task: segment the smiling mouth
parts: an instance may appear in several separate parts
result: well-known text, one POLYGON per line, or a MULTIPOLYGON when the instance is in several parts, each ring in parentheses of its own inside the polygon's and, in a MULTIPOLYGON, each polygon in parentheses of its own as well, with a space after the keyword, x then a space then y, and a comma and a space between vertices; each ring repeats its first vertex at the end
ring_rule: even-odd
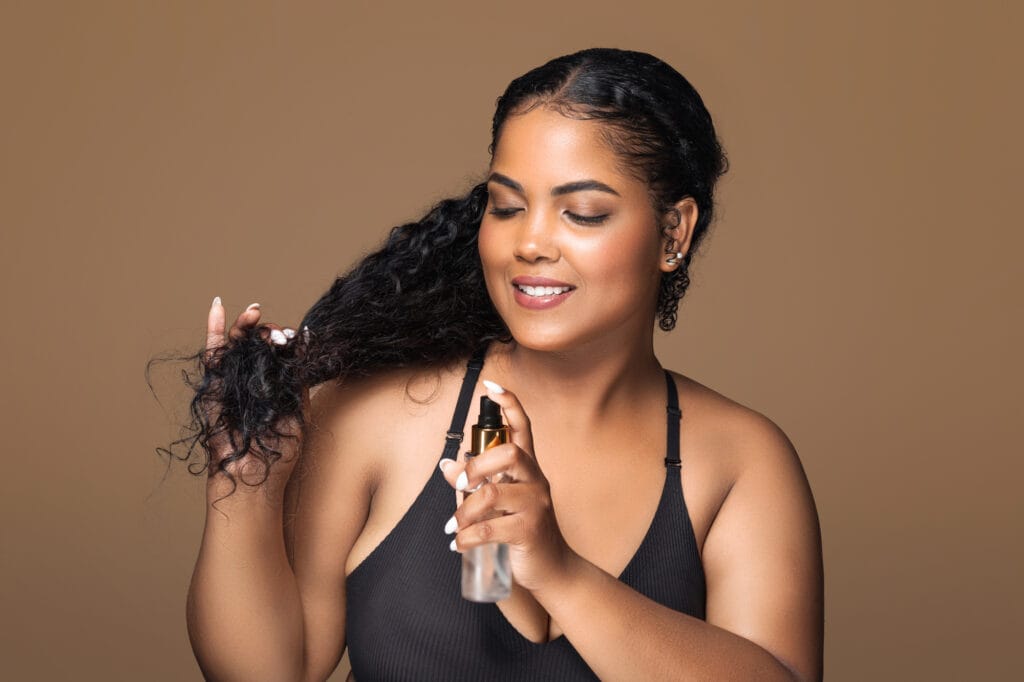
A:
POLYGON ((551 287, 553 286, 531 286, 527 285, 513 284, 516 289, 529 296, 539 298, 567 293, 573 289, 573 287, 567 286, 551 287))

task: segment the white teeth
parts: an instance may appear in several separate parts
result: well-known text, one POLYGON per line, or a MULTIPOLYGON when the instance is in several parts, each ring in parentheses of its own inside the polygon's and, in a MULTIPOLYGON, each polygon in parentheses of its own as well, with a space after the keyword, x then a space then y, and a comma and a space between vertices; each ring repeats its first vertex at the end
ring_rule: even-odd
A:
POLYGON ((521 285, 516 285, 518 289, 530 296, 538 297, 555 295, 567 292, 572 288, 570 287, 552 287, 521 285))

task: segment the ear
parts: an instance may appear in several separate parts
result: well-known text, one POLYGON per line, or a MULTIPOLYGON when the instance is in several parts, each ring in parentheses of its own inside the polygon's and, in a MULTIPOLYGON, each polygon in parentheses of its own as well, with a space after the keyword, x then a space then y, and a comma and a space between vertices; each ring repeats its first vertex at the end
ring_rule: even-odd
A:
POLYGON ((678 202, 661 216, 662 226, 661 252, 659 256, 659 267, 662 272, 670 272, 681 266, 682 258, 673 258, 673 255, 681 253, 684 257, 688 253, 694 228, 696 224, 699 210, 696 201, 691 197, 685 197, 678 202))

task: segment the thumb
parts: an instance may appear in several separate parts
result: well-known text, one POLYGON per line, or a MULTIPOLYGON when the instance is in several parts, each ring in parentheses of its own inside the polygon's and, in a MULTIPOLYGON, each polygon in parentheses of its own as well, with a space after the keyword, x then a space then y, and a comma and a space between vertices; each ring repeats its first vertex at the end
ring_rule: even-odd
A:
POLYGON ((208 314, 206 343, 207 357, 208 359, 214 351, 225 343, 225 311, 219 296, 213 299, 211 307, 208 314))

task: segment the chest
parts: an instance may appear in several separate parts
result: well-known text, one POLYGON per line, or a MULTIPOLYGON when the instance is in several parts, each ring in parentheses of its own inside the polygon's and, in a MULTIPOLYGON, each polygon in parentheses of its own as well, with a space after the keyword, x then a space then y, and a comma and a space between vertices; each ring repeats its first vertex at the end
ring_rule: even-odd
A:
POLYGON ((543 427, 537 428, 537 460, 549 483, 553 505, 561 532, 572 549, 612 575, 619 575, 630 561, 641 544, 657 512, 666 482, 664 425, 657 434, 642 431, 601 438, 568 438, 546 437, 543 427))
MULTIPOLYGON (((702 588, 662 580, 654 584, 643 579, 651 565, 677 565, 679 574, 703 583, 699 561, 689 549, 693 544, 692 534, 666 534, 666 527, 678 528, 687 515, 679 482, 680 468, 666 468, 664 445, 632 438, 621 444, 605 438, 604 446, 580 437, 560 441, 554 437, 544 438, 543 426, 534 435, 541 435, 538 460, 548 480, 561 533, 572 549, 622 581, 638 580, 652 591, 646 596, 689 613, 702 614, 702 588)), ((457 503, 455 491, 443 478, 431 472, 425 485, 414 478, 401 498, 385 506, 388 495, 403 487, 394 476, 384 479, 374 502, 378 513, 373 514, 361 540, 371 549, 372 571, 385 589, 377 600, 395 599, 397 586, 410 591, 399 600, 414 602, 424 593, 437 593, 437 587, 409 585, 420 573, 424 563, 452 568, 451 589, 457 584, 458 557, 440 549, 440 525, 457 503), (402 580, 392 580, 387 573, 414 552, 418 558, 417 569, 399 570, 402 580), (423 546, 396 548, 393 543, 376 549, 385 538, 397 531, 404 542, 423 542, 423 546)), ((489 607, 476 609, 477 614, 512 648, 557 641, 563 632, 538 602, 526 591, 514 589, 513 596, 489 607)), ((449 601, 434 607, 438 612, 466 607, 455 593, 449 601)), ((381 604, 368 600, 361 611, 377 611, 381 604)), ((431 456, 429 466, 435 468, 436 456, 431 456)), ((359 554, 358 543, 352 554, 359 554)))
MULTIPOLYGON (((665 420, 630 431, 624 429, 603 432, 572 430, 541 420, 533 426, 537 460, 549 484, 560 531, 572 549, 611 575, 621 577, 642 548, 650 555, 659 552, 656 519, 679 526, 680 517, 687 517, 698 552, 710 524, 716 496, 721 494, 722 484, 714 467, 707 467, 705 455, 682 448, 679 454, 685 465, 686 476, 674 468, 667 477, 665 420)), ((450 507, 458 505, 455 490, 433 477, 439 452, 425 452, 420 435, 408 444, 409 450, 424 451, 413 467, 386 466, 373 500, 367 523, 348 560, 349 573, 388 536, 408 512, 414 516, 422 512, 414 508, 432 481, 441 496, 451 495, 450 507)), ((535 642, 549 642, 561 636, 561 630, 528 591, 515 589, 512 597, 496 604, 510 635, 535 642)), ((442 521, 439 515, 437 534, 440 542, 442 521)))

